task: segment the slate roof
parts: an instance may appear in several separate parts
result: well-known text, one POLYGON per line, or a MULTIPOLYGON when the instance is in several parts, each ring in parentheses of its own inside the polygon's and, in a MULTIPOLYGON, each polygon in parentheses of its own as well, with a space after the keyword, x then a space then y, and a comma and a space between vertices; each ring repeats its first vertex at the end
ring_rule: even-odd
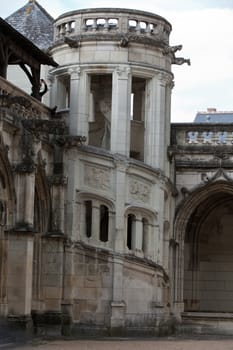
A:
POLYGON ((42 50, 46 51, 53 43, 53 24, 54 20, 39 3, 35 0, 30 0, 27 4, 9 16, 5 19, 9 24, 23 35, 28 39, 35 45, 42 50))
POLYGON ((206 111, 208 112, 198 112, 194 120, 194 123, 233 123, 233 111, 225 112, 218 111, 210 112, 206 111))
POLYGON ((49 65, 56 67, 59 65, 53 60, 53 58, 40 49, 24 36, 14 28, 7 22, 0 17, 0 31, 1 35, 5 35, 8 38, 12 52, 9 57, 8 64, 17 64, 14 62, 18 62, 18 60, 23 59, 27 64, 27 58, 32 57, 36 59, 40 64, 49 65), (15 45, 19 45, 22 50, 13 50, 18 47, 15 45), (16 43, 17 44, 12 46, 12 43, 16 43), (24 52, 28 53, 26 56, 24 52))

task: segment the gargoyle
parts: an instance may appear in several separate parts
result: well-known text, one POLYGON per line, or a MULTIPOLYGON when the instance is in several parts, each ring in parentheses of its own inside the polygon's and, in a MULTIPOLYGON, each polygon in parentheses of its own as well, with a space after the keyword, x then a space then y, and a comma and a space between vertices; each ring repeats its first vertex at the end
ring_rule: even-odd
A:
POLYGON ((64 42, 70 46, 72 48, 78 48, 80 45, 81 38, 79 37, 74 37, 76 38, 72 37, 73 38, 65 36, 64 38, 64 42))
POLYGON ((177 45, 175 46, 168 46, 163 49, 163 54, 165 55, 169 55, 171 58, 171 63, 174 64, 181 65, 185 63, 188 63, 186 64, 191 65, 191 63, 190 59, 186 59, 182 57, 176 57, 175 54, 177 51, 182 49, 182 45, 177 45))
POLYGON ((121 33, 120 46, 121 47, 128 47, 129 42, 129 38, 128 37, 125 33, 121 33))

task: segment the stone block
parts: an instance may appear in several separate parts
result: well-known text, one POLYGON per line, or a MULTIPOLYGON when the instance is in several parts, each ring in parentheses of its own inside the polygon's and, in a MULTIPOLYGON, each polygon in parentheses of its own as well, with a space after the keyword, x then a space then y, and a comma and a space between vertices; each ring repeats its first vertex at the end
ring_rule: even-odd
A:
POLYGON ((61 298, 62 294, 62 288, 56 287, 45 287, 44 289, 46 298, 49 299, 57 299, 61 298))

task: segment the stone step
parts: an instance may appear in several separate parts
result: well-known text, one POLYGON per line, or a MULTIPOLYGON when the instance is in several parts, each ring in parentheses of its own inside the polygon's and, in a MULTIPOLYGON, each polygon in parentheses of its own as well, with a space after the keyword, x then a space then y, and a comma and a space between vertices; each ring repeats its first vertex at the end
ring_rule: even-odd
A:
POLYGON ((182 321, 178 329, 178 334, 185 334, 189 335, 193 334, 204 335, 233 335, 233 313, 229 313, 199 312, 184 312, 182 315, 182 321))

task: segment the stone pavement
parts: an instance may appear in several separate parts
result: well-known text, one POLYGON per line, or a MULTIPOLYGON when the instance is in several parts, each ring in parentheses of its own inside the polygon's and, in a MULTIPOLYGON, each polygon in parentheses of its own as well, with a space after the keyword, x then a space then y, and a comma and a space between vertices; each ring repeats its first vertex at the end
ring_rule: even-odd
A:
POLYGON ((40 350, 233 350, 233 339, 225 339, 221 338, 211 339, 184 339, 170 338, 162 339, 126 339, 108 340, 110 339, 102 340, 59 340, 55 341, 35 340, 30 344, 24 345, 15 345, 15 347, 8 347, 8 349, 27 350, 33 349, 40 350))

